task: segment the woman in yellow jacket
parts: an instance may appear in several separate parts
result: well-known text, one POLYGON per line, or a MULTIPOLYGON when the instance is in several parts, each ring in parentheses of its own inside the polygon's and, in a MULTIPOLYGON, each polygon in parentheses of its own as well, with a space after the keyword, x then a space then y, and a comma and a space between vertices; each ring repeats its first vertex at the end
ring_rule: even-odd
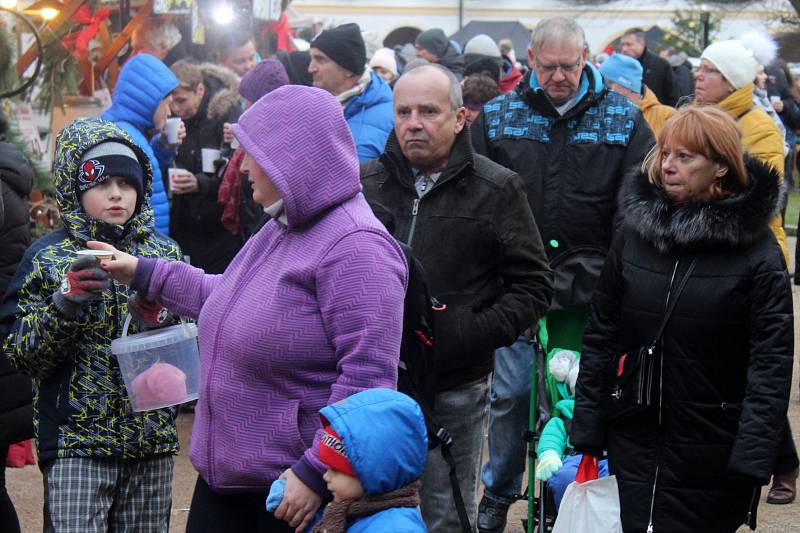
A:
MULTIPOLYGON (((752 155, 767 163, 782 175, 784 167, 783 137, 775 124, 767 114, 753 104, 753 82, 758 72, 759 65, 750 50, 737 40, 728 40, 712 44, 703 51, 699 69, 695 76, 696 85, 695 98, 697 103, 718 105, 736 120, 742 132, 744 148, 752 155)), ((773 484, 767 495, 766 503, 787 504, 795 500, 799 461, 787 418, 780 448, 774 469, 773 484)), ((789 263, 788 250, 779 212, 772 221, 771 226, 784 255, 787 267, 789 263)))
MULTIPOLYGON (((737 40, 715 42, 703 51, 699 68, 695 76, 695 102, 701 104, 716 104, 732 116, 737 122, 742 132, 744 148, 752 155, 772 166, 782 175, 784 166, 784 142, 783 137, 774 122, 764 111, 753 105, 753 82, 758 72, 758 63, 750 50, 737 40)), ((782 226, 781 216, 778 212, 770 225, 783 252, 788 269, 789 257, 786 236, 782 226)))

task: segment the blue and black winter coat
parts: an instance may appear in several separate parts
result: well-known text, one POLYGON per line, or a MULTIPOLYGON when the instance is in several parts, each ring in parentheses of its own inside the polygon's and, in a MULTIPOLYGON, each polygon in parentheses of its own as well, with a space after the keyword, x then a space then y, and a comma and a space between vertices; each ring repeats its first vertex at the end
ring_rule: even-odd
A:
POLYGON ((357 151, 360 161, 365 162, 376 158, 382 154, 388 137, 394 126, 393 95, 391 88, 378 76, 374 73, 370 73, 371 80, 366 89, 363 93, 351 99, 344 108, 343 113, 356 143, 357 151))
MULTIPOLYGON (((324 408, 320 412, 339 435, 346 447, 348 459, 363 486, 365 496, 383 494, 394 491, 419 479, 425 466, 427 457, 427 434, 423 415, 419 406, 409 397, 390 389, 368 389, 324 408)), ((402 533, 418 533, 427 531, 418 508, 394 507, 357 519, 347 525, 347 533, 385 532, 402 533)))
POLYGON ((524 182, 528 200, 555 276, 555 290, 551 308, 560 309, 588 306, 616 230, 620 228, 624 214, 620 204, 620 191, 628 169, 640 165, 654 143, 653 136, 638 107, 623 95, 606 89, 599 71, 587 62, 582 75, 576 104, 562 116, 532 74, 528 73, 514 90, 487 103, 471 128, 474 151, 518 173, 524 182))
POLYGON ((112 106, 101 115, 102 119, 115 123, 130 135, 149 158, 153 172, 152 198, 151 202, 155 216, 155 228, 165 235, 169 235, 169 203, 162 174, 161 167, 168 167, 175 158, 176 149, 164 147, 159 141, 160 134, 150 139, 147 134, 155 127, 153 117, 162 100, 178 87, 178 80, 169 68, 156 57, 146 54, 139 54, 127 61, 120 74, 113 93, 112 106))
MULTIPOLYGON (((117 361, 111 352, 111 341, 121 335, 123 322, 128 310, 129 288, 115 282, 100 298, 84 304, 78 318, 65 317, 53 304, 51 296, 59 287, 78 250, 85 249, 88 240, 104 241, 131 255, 179 260, 182 254, 175 242, 154 231, 150 201, 152 170, 149 158, 134 140, 114 124, 97 119, 75 121, 61 132, 56 142, 54 183, 64 228, 49 233, 28 248, 8 288, 0 313, 1 330, 12 332, 4 339, 3 352, 18 370, 35 378, 34 418, 40 461, 70 457, 137 459, 159 454, 171 454, 178 450, 178 442, 173 409, 161 409, 138 413, 132 411, 117 361), (123 225, 108 224, 87 215, 81 205, 77 187, 77 175, 81 156, 91 148, 110 139, 129 145, 137 155, 144 172, 144 197, 134 215, 123 225)), ((129 333, 137 332, 133 322, 129 333)))

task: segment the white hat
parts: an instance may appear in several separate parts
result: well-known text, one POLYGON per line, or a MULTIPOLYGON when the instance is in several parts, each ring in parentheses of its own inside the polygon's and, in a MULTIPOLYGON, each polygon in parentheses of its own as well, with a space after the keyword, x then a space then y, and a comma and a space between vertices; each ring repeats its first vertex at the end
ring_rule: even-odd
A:
POLYGON ((712 63, 735 89, 739 89, 753 82, 758 72, 758 63, 750 50, 737 40, 727 40, 711 44, 702 52, 701 59, 705 59, 712 63))
POLYGON ((375 53, 369 63, 370 68, 379 67, 386 69, 395 76, 398 74, 395 54, 394 50, 387 48, 380 48, 375 53))
POLYGON ((468 55, 472 54, 498 58, 501 58, 501 52, 496 42, 489 36, 485 34, 478 34, 469 40, 464 47, 464 55, 468 55))

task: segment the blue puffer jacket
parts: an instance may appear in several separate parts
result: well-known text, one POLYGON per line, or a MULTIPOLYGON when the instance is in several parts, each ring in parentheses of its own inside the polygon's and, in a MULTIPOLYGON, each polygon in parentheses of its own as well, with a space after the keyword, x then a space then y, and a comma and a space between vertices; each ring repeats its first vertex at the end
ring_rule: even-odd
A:
MULTIPOLYGON (((423 415, 419 406, 406 395, 389 389, 368 389, 322 409, 320 413, 326 418, 345 444, 348 458, 364 488, 365 495, 384 494, 398 489, 419 479, 425 466, 427 455, 427 434, 423 415)), ((382 532, 405 533, 417 533, 427 531, 418 508, 395 507, 356 520, 348 524, 347 533, 382 532)))
POLYGON ((162 100, 178 87, 178 80, 169 68, 156 57, 146 54, 139 54, 127 61, 120 74, 114 90, 111 107, 102 114, 101 118, 115 123, 129 134, 147 155, 153 168, 152 193, 151 203, 155 216, 156 230, 167 236, 169 231, 169 204, 160 168, 169 166, 175 158, 176 150, 165 147, 158 141, 160 134, 148 141, 147 133, 155 127, 153 117, 162 100))
POLYGON ((349 126, 357 146, 357 152, 361 162, 369 161, 376 158, 382 154, 389 134, 393 128, 393 94, 391 88, 378 76, 374 73, 370 73, 371 80, 364 93, 350 100, 343 110, 344 116, 349 126))

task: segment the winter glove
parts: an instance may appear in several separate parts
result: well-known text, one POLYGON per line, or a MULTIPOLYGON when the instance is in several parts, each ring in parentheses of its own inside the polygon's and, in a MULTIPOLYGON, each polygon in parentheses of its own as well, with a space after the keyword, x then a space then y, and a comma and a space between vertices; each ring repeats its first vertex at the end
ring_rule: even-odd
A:
POLYGON ((283 499, 286 482, 286 479, 278 479, 272 483, 266 502, 266 510, 272 513, 277 509, 283 499))
POLYGON ((71 265, 62 281, 59 289, 53 293, 52 300, 55 306, 61 313, 70 318, 76 318, 80 312, 82 306, 87 302, 101 297, 102 292, 110 288, 111 282, 107 272, 98 267, 96 259, 90 256, 79 256, 71 265))
POLYGON ((142 329, 148 329, 159 328, 166 324, 171 315, 167 309, 156 303, 150 301, 142 297, 141 298, 138 293, 129 298, 128 305, 128 311, 137 322, 142 329))
POLYGON ((543 481, 547 481, 561 468, 563 463, 559 454, 553 450, 545 450, 539 457, 535 472, 536 479, 543 481))

